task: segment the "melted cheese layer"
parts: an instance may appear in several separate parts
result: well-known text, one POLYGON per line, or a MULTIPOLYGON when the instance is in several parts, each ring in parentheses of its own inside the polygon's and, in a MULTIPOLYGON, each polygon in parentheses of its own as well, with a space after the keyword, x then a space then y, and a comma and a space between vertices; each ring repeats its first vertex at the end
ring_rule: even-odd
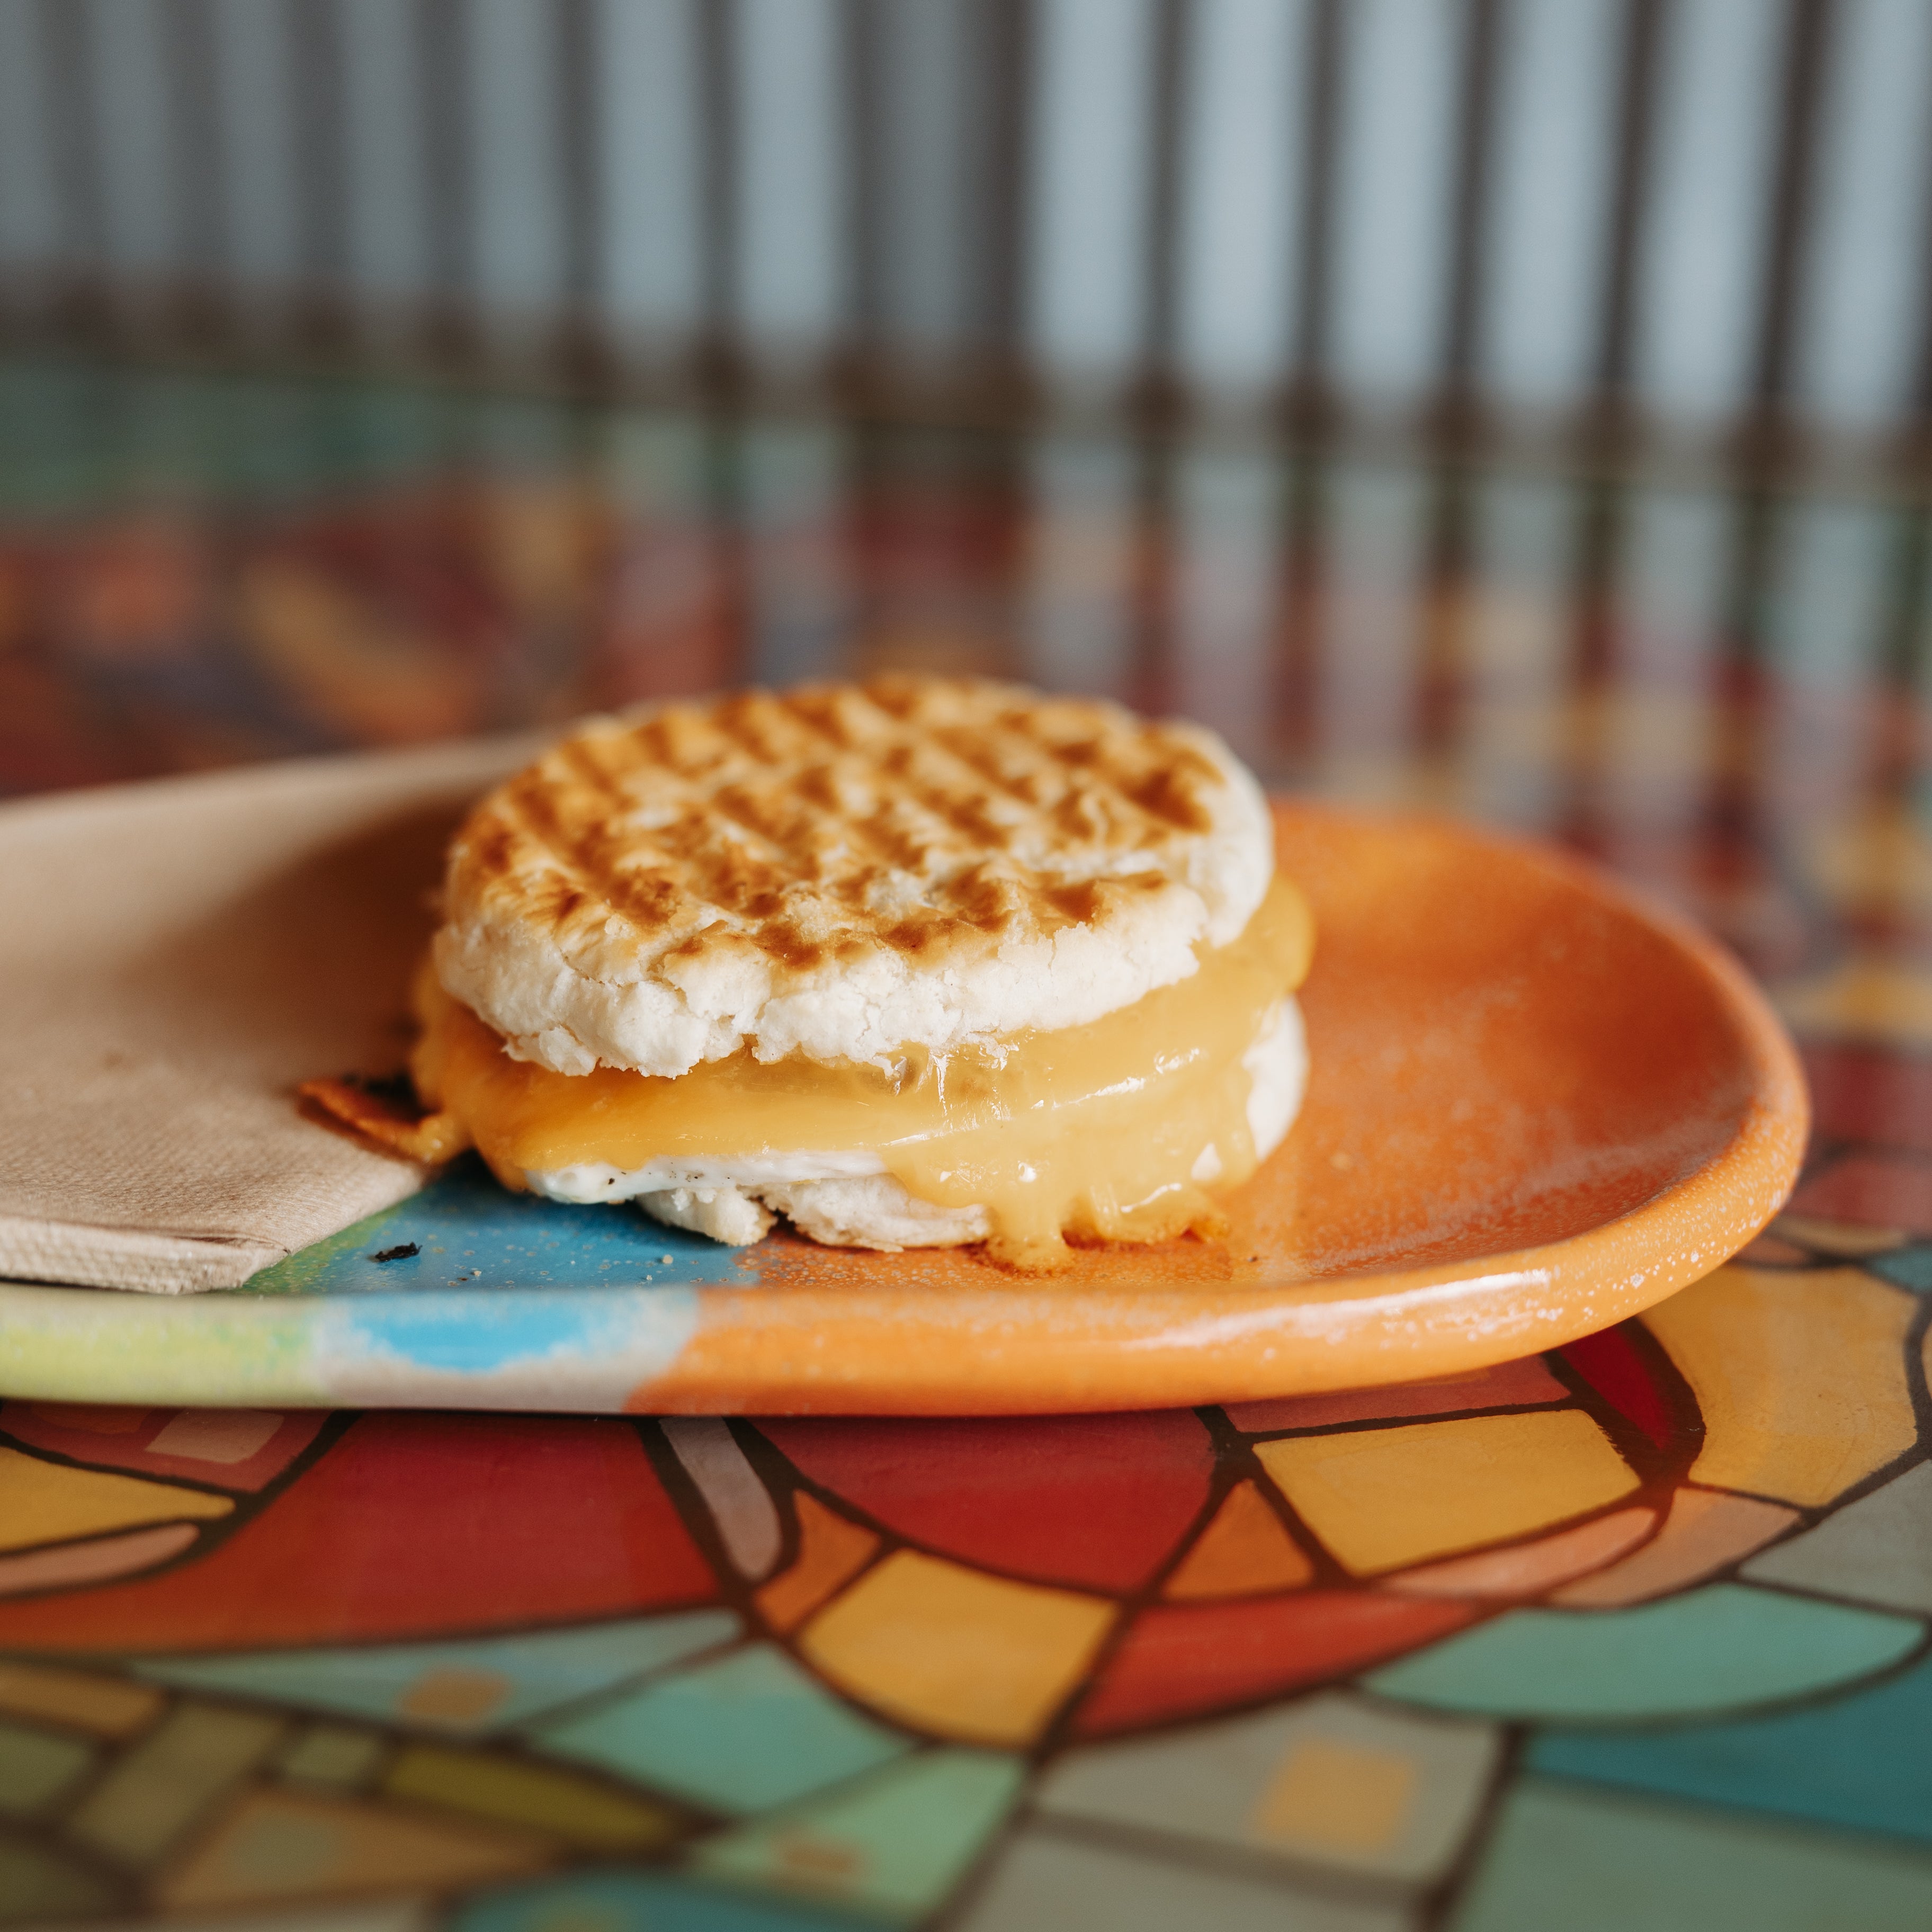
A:
POLYGON ((1161 1240, 1216 1219, 1202 1181, 1228 1189, 1247 1179, 1257 1163, 1246 1108, 1253 1079, 1243 1059, 1306 972, 1313 938, 1305 902, 1280 878, 1245 929, 1228 945, 1199 950, 1197 972, 1098 1021, 938 1057, 910 1051, 886 1068, 791 1058, 763 1064, 743 1052, 669 1078, 607 1068, 574 1076, 507 1057, 500 1036, 424 973, 417 989, 423 1032, 412 1067, 422 1098, 458 1118, 500 1180, 521 1190, 527 1176, 592 1162, 628 1172, 659 1160, 772 1159, 805 1150, 871 1156, 916 1198, 945 1208, 985 1207, 1004 1257, 1050 1264, 1065 1233, 1115 1240, 1161 1240))

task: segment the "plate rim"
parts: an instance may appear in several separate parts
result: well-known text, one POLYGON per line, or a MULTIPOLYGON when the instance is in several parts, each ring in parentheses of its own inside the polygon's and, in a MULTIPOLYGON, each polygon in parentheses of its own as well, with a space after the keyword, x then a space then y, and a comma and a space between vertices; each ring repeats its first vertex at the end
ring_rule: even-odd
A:
MULTIPOLYGON (((1270 805, 1299 817, 1448 836, 1560 878, 1661 937, 1712 990, 1739 1040, 1748 1093, 1738 1125, 1722 1149, 1639 1206, 1552 1242, 1460 1260, 1274 1282, 1109 1286, 1082 1299, 1082 1322, 1067 1323, 1065 1292, 1022 1276, 910 1295, 902 1288, 786 1284, 682 1287, 682 1333, 666 1360, 620 1351, 600 1373, 554 1360, 548 1374, 358 1376, 346 1367, 329 1389, 304 1387, 289 1358, 343 1304, 425 1304, 426 1290, 374 1291, 352 1297, 161 1296, 58 1284, 0 1282, 0 1394, 25 1399, 544 1409, 587 1413, 1013 1414, 1192 1406, 1426 1379, 1554 1348, 1640 1312, 1727 1261, 1772 1220, 1798 1178, 1809 1126, 1809 1100, 1797 1049, 1766 996, 1726 947, 1674 908, 1588 860, 1538 839, 1432 813, 1364 810, 1276 794, 1270 805), (64 1311, 101 1336, 123 1364, 85 1393, 21 1384, 21 1332, 64 1311), (242 1351, 268 1358, 228 1378, 193 1360, 196 1328, 251 1336, 242 1351), (827 1319, 869 1336, 855 1358, 826 1360, 827 1319), (960 1329, 983 1322, 1001 1341, 961 1371, 960 1329)), ((497 1307, 508 1297, 652 1298, 658 1316, 672 1306, 662 1287, 490 1291, 497 1307)))

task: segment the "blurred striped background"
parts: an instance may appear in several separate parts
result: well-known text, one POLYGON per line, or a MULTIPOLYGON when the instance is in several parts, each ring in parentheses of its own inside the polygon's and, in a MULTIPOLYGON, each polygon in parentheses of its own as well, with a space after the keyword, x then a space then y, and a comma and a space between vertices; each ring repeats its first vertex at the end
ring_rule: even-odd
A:
POLYGON ((1781 424, 1868 451, 1916 447, 1932 404, 1932 0, 0 0, 0 311, 17 339, 88 327, 123 343, 312 350, 604 380, 641 392, 690 382, 952 407, 1030 400, 1142 405, 1249 421, 1494 424, 1532 434, 1622 422, 1695 440, 1781 424))

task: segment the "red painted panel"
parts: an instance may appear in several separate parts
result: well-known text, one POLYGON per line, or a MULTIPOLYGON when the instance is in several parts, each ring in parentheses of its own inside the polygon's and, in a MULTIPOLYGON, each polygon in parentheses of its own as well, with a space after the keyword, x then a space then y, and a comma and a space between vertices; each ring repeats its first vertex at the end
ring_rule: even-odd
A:
POLYGON ((0 1604, 0 1645, 59 1650, 188 1651, 446 1634, 554 1622, 714 1598, 715 1580, 655 1476, 633 1425, 616 1419, 535 1418, 394 1412, 364 1415, 286 1490, 197 1561, 180 1568, 81 1592, 0 1604))
POLYGON ((1214 1462, 1210 1442, 1198 1418, 1187 1411, 1111 1415, 944 1420, 770 1420, 758 1426, 802 1473, 899 1534, 969 1562, 1025 1576, 1119 1591, 1138 1587, 1166 1557, 1205 1502, 1214 1462))
POLYGON ((1474 1619, 1475 1606, 1456 1601, 1403 1598, 1370 1591, 1329 1591, 1224 1604, 1156 1606, 1142 1613, 1075 1716, 1075 1732, 1083 1736, 1102 1735, 1179 1716, 1195 1716, 1333 1678, 1434 1640, 1474 1619))
POLYGON ((0 1431, 25 1444, 56 1452, 80 1462, 250 1493, 266 1486, 310 1444, 327 1418, 326 1412, 296 1411, 284 1414, 240 1411, 184 1411, 171 1408, 110 1409, 83 1406, 10 1401, 0 1406, 0 1431), (173 1453, 183 1447, 196 1453, 173 1453))
POLYGON ((1810 1043, 1801 1049, 1813 1101, 1814 1132, 1820 1141, 1858 1140, 1932 1153, 1932 1055, 1890 1051, 1874 1046, 1810 1043))
POLYGON ((1932 1234, 1932 1160, 1908 1153, 1856 1151, 1844 1155, 1800 1186, 1790 1204, 1793 1214, 1894 1228, 1920 1234, 1932 1234))
POLYGON ((1568 1345, 1561 1352, 1564 1358, 1603 1398, 1640 1429, 1659 1448, 1664 1446, 1673 1435, 1673 1420, 1663 1392, 1658 1388, 1649 1365, 1625 1324, 1598 1333, 1568 1345))

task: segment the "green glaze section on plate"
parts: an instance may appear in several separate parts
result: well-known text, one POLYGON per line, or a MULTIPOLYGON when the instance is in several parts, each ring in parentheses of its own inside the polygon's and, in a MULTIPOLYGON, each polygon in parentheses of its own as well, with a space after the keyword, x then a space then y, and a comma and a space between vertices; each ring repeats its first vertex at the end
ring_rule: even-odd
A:
POLYGON ((306 1367, 311 1317, 302 1310, 231 1296, 152 1297, 89 1288, 0 1283, 0 1394, 15 1396, 113 1402, 166 1400, 192 1405, 268 1402, 301 1405, 329 1399, 306 1367))

